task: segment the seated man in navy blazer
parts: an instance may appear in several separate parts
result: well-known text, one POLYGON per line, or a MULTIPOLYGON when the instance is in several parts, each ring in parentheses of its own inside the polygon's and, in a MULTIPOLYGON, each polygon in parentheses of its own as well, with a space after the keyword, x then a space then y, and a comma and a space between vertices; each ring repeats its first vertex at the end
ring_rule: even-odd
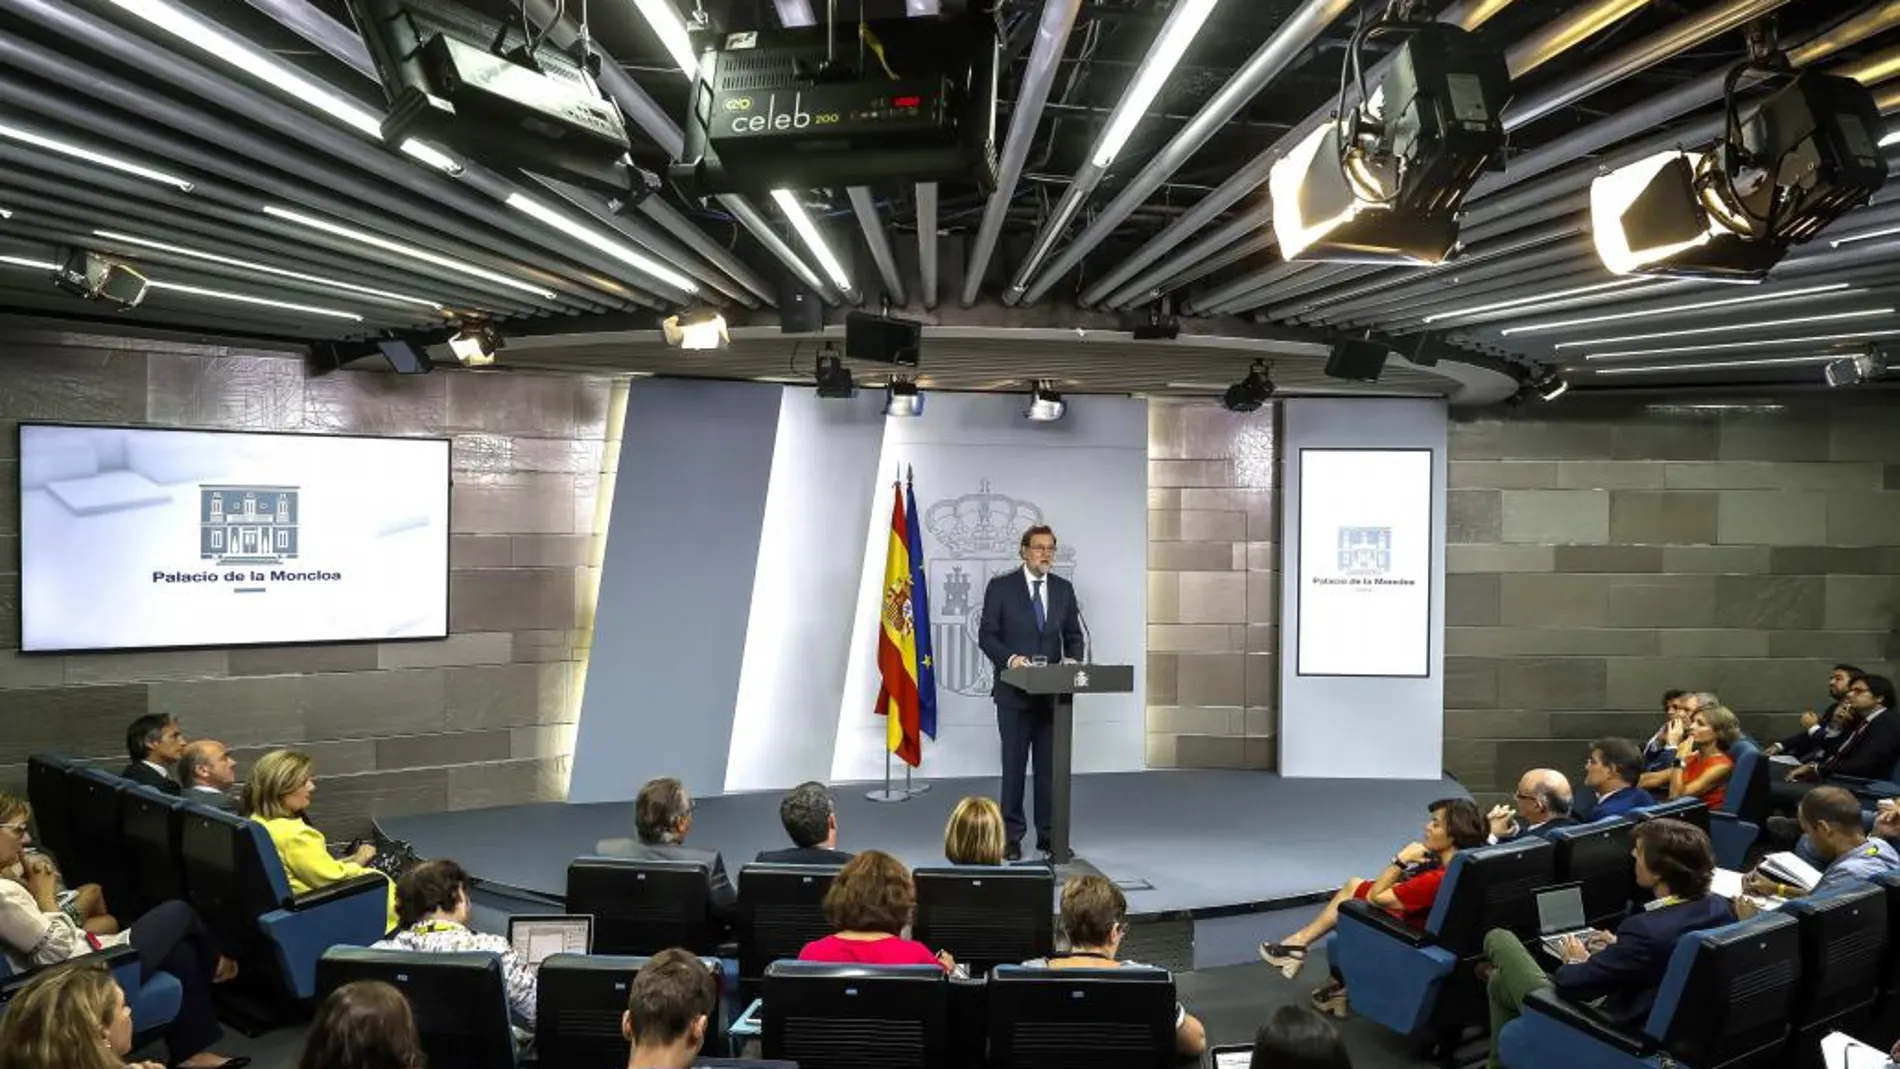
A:
POLYGON ((637 840, 618 838, 598 841, 596 850, 599 855, 644 860, 702 861, 708 865, 708 903, 710 918, 717 928, 729 927, 738 919, 737 893, 728 876, 719 851, 683 845, 693 825, 694 804, 682 783, 673 777, 649 780, 637 795, 634 806, 637 840))
POLYGON ((126 743, 130 762, 120 775, 124 778, 171 795, 181 795, 181 784, 172 776, 171 769, 183 755, 187 742, 181 727, 170 714, 154 713, 139 717, 127 728, 126 743))
POLYGON ((1566 777, 1553 769, 1532 769, 1522 776, 1515 792, 1513 806, 1497 805, 1487 815, 1490 832, 1490 842, 1494 844, 1511 842, 1526 836, 1549 838, 1551 832, 1577 824, 1571 813, 1572 801, 1571 787, 1566 777))
POLYGON ((1496 1040, 1503 1026, 1520 1014, 1523 1002, 1531 992, 1550 985, 1565 1000, 1592 1003, 1618 1026, 1636 1025, 1647 1017, 1679 937, 1736 921, 1730 900, 1708 893, 1715 864, 1708 835, 1686 822, 1659 818, 1639 825, 1634 834, 1633 852, 1637 884, 1654 892, 1656 898, 1622 922, 1613 935, 1566 939, 1560 948, 1564 964, 1548 975, 1514 933, 1500 928, 1486 934, 1486 956, 1491 968, 1487 981, 1492 1043, 1487 1069, 1499 1069, 1496 1040))
POLYGON ((1637 785, 1643 766, 1642 751, 1630 740, 1611 737, 1593 742, 1585 767, 1585 794, 1576 801, 1575 814, 1579 822, 1589 822, 1627 813, 1634 809, 1655 804, 1655 799, 1637 785))
MULTIPOLYGON (((1079 607, 1072 584, 1051 571, 1058 542, 1051 528, 1037 524, 1022 534, 1019 551, 1025 566, 991 578, 986 589, 978 635, 980 647, 999 678, 1004 669, 1032 664, 1037 657, 1051 664, 1084 657, 1084 642, 1079 607)), ((1025 765, 1033 760, 1037 850, 1051 850, 1055 696, 1030 694, 997 678, 992 687, 1001 738, 1002 791, 1000 801, 1006 829, 1005 858, 1012 861, 1022 857, 1021 842, 1027 827, 1023 807, 1025 765)))
POLYGON ((853 854, 837 849, 838 833, 834 802, 824 784, 810 780, 794 788, 783 797, 779 809, 781 822, 794 845, 789 848, 759 851, 755 861, 765 863, 841 866, 853 858, 853 854))

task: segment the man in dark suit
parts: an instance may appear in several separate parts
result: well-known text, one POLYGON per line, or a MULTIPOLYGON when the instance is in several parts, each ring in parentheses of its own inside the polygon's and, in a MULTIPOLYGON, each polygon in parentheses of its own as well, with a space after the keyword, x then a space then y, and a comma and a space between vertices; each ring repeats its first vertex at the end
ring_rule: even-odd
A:
POLYGON ((760 851, 755 861, 767 863, 820 865, 842 865, 854 855, 837 849, 838 831, 833 800, 823 783, 809 781, 794 788, 785 795, 779 807, 781 821, 794 847, 760 851))
POLYGON ((236 763, 224 743, 214 740, 199 739, 188 743, 177 765, 178 780, 183 784, 183 797, 188 801, 228 812, 237 812, 236 763))
POLYGON ((1866 676, 1852 681, 1846 695, 1855 716, 1830 756, 1816 763, 1804 764, 1789 771, 1782 782, 1771 783, 1771 793, 1778 808, 1793 808, 1813 786, 1841 777, 1862 780, 1886 780, 1900 760, 1900 715, 1892 711, 1896 701, 1893 682, 1884 676, 1866 676))
POLYGON ((1575 811, 1578 821, 1590 822, 1613 816, 1626 814, 1634 809, 1655 804, 1655 798, 1636 785, 1642 771, 1642 752, 1634 743, 1626 739, 1610 737, 1594 741, 1585 766, 1585 796, 1579 800, 1575 811))
POLYGON ((684 842, 692 827, 694 805, 681 781, 668 777, 648 781, 635 798, 635 817, 637 841, 620 838, 599 841, 596 849, 600 855, 646 860, 703 861, 708 865, 709 913, 718 926, 728 927, 737 919, 737 893, 728 876, 719 851, 686 846, 684 842))
POLYGON ((1533 991, 1550 985, 1566 1000, 1595 1003, 1617 1025, 1640 1023, 1649 1013, 1679 936, 1736 921, 1730 901, 1708 893, 1715 865, 1708 835, 1686 822, 1661 818, 1637 826, 1632 849, 1638 886, 1654 891, 1655 899, 1620 923, 1613 936, 1568 937, 1561 946, 1562 966, 1548 975, 1512 931, 1499 928, 1486 934, 1485 951, 1491 968, 1486 982, 1490 1006, 1492 1050, 1487 1067, 1499 1069, 1496 1040, 1504 1025, 1520 1014, 1523 1001, 1533 991))
POLYGON ((1488 813, 1491 843, 1507 843, 1528 835, 1545 838, 1558 829, 1574 825, 1576 821, 1571 814, 1572 800, 1571 788, 1566 777, 1553 769, 1532 769, 1522 776, 1515 792, 1513 806, 1498 805, 1488 813))
POLYGON ((1055 696, 1035 696, 1000 680, 1002 670, 1033 663, 1039 657, 1045 664, 1082 659, 1085 650, 1079 607, 1072 584, 1051 571, 1058 541, 1049 526, 1036 525, 1023 532, 1019 545, 1024 567, 992 578, 987 585, 978 636, 979 644, 998 677, 992 688, 1001 737, 1002 789, 1001 805, 1006 827, 1006 859, 1015 860, 1022 856, 1021 842, 1027 827, 1023 810, 1025 764, 1034 763, 1037 850, 1051 850, 1052 793, 1055 696))
POLYGON ((184 752, 186 740, 181 728, 170 714, 156 713, 139 717, 127 729, 126 742, 130 763, 121 773, 122 777, 172 795, 181 795, 181 784, 171 776, 171 766, 176 764, 184 752))

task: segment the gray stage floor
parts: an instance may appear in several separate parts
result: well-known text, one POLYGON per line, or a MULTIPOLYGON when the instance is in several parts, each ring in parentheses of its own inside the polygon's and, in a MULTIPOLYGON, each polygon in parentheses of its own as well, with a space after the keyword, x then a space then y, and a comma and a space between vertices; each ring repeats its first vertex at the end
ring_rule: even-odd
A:
MULTIPOLYGON (((1351 875, 1373 875, 1399 846, 1420 836, 1430 800, 1467 795, 1451 778, 1429 781, 1284 779, 1273 773, 1207 770, 1076 775, 1073 786, 1074 846, 1080 856, 1127 888, 1131 914, 1141 916, 1273 907, 1329 892, 1351 875)), ((422 857, 452 857, 482 881, 557 899, 564 894, 565 870, 571 858, 591 853, 600 839, 633 835, 632 805, 618 802, 577 805, 549 803, 378 819, 383 833, 410 842, 422 857)), ((997 795, 996 778, 934 780, 929 791, 901 804, 878 804, 864 797, 869 784, 835 784, 841 849, 885 849, 912 866, 942 863, 942 830, 950 811, 964 794, 997 795)), ((778 791, 697 798, 691 844, 720 849, 732 871, 761 850, 787 845, 777 818, 778 791)))

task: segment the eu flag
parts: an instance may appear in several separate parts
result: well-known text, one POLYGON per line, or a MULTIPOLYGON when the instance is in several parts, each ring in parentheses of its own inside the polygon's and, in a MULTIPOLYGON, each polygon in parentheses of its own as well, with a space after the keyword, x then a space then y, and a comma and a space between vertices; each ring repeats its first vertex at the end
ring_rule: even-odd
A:
POLYGON ((912 473, 906 469, 906 540, 909 552, 916 655, 919 723, 922 733, 934 739, 937 725, 937 691, 935 686, 927 576, 920 532, 919 514, 911 478, 912 473))

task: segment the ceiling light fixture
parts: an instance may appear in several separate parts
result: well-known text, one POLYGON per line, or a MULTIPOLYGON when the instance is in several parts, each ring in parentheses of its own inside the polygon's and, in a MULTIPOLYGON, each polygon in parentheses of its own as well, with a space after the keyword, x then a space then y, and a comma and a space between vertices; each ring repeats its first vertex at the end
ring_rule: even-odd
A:
POLYGON ((1726 120, 1723 137, 1705 152, 1664 151, 1596 178, 1591 187, 1592 237, 1602 263, 1616 274, 1699 278, 1748 284, 1763 281, 1792 245, 1805 243, 1848 211, 1868 202, 1887 179, 1888 167, 1874 143, 1883 126, 1871 91, 1851 78, 1752 60, 1734 66, 1725 78, 1726 120), (1734 102, 1743 75, 1754 75, 1775 90, 1744 116, 1734 102))
POLYGON ((440 311, 444 305, 427 298, 368 287, 333 278, 288 270, 253 261, 225 256, 187 247, 156 241, 116 231, 97 229, 92 234, 110 240, 170 253, 177 255, 246 269, 276 276, 301 280, 404 303, 419 304, 440 311))
POLYGON ((1545 402, 1553 402, 1568 392, 1570 385, 1567 379, 1555 368, 1549 368, 1531 380, 1530 387, 1545 402))
POLYGON ((683 19, 670 0, 634 0, 635 5, 687 78, 694 78, 698 69, 698 59, 683 19))
POLYGON ((1037 380, 1032 386, 1024 415, 1027 420, 1038 422, 1050 422, 1062 419, 1066 412, 1067 402, 1048 380, 1037 380))
POLYGON ((1900 333, 1900 327, 1890 330, 1878 330, 1818 336, 1760 339, 1733 342, 1711 343, 1637 350, 1628 350, 1586 355, 1585 360, 1621 359, 1689 352, 1729 350, 1768 346, 1793 345, 1836 341, 1859 340, 1900 333))
POLYGON ((840 291, 849 292, 852 288, 849 276, 840 261, 826 242, 809 213, 793 192, 787 189, 774 189, 771 195, 832 282, 840 291))
POLYGON ((918 417, 923 413, 925 398, 915 381, 895 378, 887 385, 885 413, 887 417, 918 417))
POLYGON ((1247 375, 1237 382, 1227 387, 1222 398, 1223 407, 1230 411, 1244 413, 1258 411, 1272 396, 1276 389, 1270 378, 1270 367, 1265 361, 1256 360, 1247 375))
POLYGON ((288 302, 219 290, 157 280, 148 280, 147 286, 152 289, 175 292, 221 300, 299 311, 315 315, 361 322, 364 318, 356 313, 330 308, 288 302))
POLYGON ((1786 318, 1777 320, 1731 323, 1714 326, 1655 332, 1642 334, 1561 342, 1552 347, 1558 350, 1572 348, 1617 344, 1680 337, 1763 329, 1812 323, 1829 322, 1894 314, 1896 307, 1885 307, 1830 314, 1786 318))
POLYGON ((1900 234, 1900 227, 1889 227, 1856 234, 1852 234, 1830 242, 1831 247, 1838 248, 1842 246, 1860 241, 1869 240, 1900 234))
POLYGON ((35 260, 23 257, 7 255, 0 255, 0 265, 31 269, 36 269, 52 271, 59 266, 54 262, 35 260))
POLYGON ((518 192, 509 194, 506 200, 507 205, 633 267, 651 277, 688 294, 698 294, 699 286, 692 280, 622 242, 614 240, 536 200, 518 192))
POLYGON ((1133 83, 1118 103, 1096 145, 1091 158, 1096 167, 1105 168, 1115 159, 1162 88, 1172 76, 1188 46, 1201 30, 1218 0, 1184 0, 1174 6, 1136 73, 1133 83))
POLYGON ((695 308, 664 318, 661 324, 664 339, 668 345, 691 351, 716 350, 726 348, 730 341, 725 317, 717 311, 709 308, 695 308))
POLYGON ((262 209, 266 214, 364 244, 534 295, 545 300, 555 300, 556 294, 549 290, 457 259, 404 243, 394 241, 350 227, 274 205, 267 205, 262 209))
POLYGON ((487 323, 478 323, 470 326, 450 338, 448 343, 452 353, 464 367, 484 367, 493 365, 500 350, 505 347, 506 339, 495 327, 487 323))
POLYGON ((839 399, 856 397, 857 386, 850 370, 835 350, 828 346, 816 358, 814 374, 817 394, 820 398, 839 399))
POLYGON ((1556 302, 1573 297, 1648 283, 1658 288, 1680 282, 1658 282, 1650 279, 1626 278, 1561 290, 1534 296, 1517 298, 1426 315, 1422 322, 1429 324, 1447 319, 1478 315, 1490 312, 1556 302))
MULTIPOLYGON (((1685 312, 1743 304, 1759 304, 1821 293, 1848 291, 1851 284, 1842 282, 1769 293, 1756 293, 1743 296, 1673 305, 1655 309, 1581 317, 1541 324, 1532 324, 1504 329, 1500 332, 1502 336, 1558 331, 1574 327, 1628 320, 1673 315, 1685 312)), ((1853 288, 1854 293, 1862 292, 1853 288)))
POLYGON ((1700 371, 1762 366, 1777 366, 1822 363, 1841 358, 1839 353, 1827 354, 1810 354, 1800 356, 1743 360, 1729 360, 1631 367, 1603 367, 1588 369, 1599 375, 1614 375, 1700 371))
POLYGON ((1824 380, 1829 387, 1858 385, 1883 377, 1888 369, 1887 355, 1876 346, 1870 345, 1862 352, 1832 360, 1823 366, 1824 380))
POLYGON ((173 186, 184 192, 191 192, 194 184, 189 180, 172 174, 41 135, 18 127, 0 123, 0 137, 5 137, 153 181, 173 186))

